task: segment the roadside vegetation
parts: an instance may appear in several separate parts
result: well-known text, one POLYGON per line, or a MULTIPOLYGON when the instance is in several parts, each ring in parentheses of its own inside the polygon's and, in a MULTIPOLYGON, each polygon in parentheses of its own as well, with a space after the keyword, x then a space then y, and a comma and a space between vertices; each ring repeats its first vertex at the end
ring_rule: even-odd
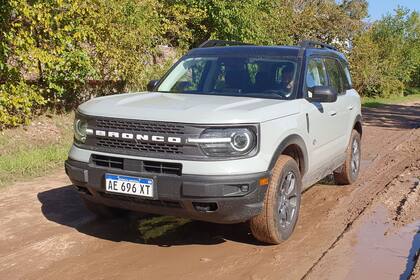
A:
POLYGON ((62 165, 70 147, 73 136, 72 128, 73 114, 49 115, 48 114, 36 118, 29 126, 9 129, 0 132, 0 187, 3 187, 16 181, 32 177, 45 175, 62 165))
POLYGON ((367 0, 317 0, 301 1, 279 0, 246 0, 242 1, 212 0, 207 1, 195 0, 49 0, 45 1, 8 0, 0 2, 0 129, 28 124, 33 117, 50 110, 60 113, 71 111, 80 103, 94 96, 145 89, 148 79, 159 78, 177 56, 208 39, 236 40, 255 44, 274 45, 293 45, 304 39, 313 39, 332 44, 346 53, 350 61, 356 89, 368 98, 400 96, 411 87, 420 87, 420 19, 418 13, 401 8, 377 21, 370 23, 367 19, 367 0))
POLYGON ((382 105, 391 104, 401 104, 413 102, 418 101, 420 101, 420 88, 410 88, 406 90, 406 92, 402 95, 393 95, 386 97, 366 97, 366 96, 362 98, 362 106, 365 107, 377 107, 382 105))

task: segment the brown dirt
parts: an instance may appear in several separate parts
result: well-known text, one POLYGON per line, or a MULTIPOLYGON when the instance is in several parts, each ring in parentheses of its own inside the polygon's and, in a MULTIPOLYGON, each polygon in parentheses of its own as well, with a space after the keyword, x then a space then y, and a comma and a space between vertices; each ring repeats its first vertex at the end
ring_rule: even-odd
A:
MULTIPOLYGON (((364 110, 365 124, 362 142, 363 154, 362 170, 358 181, 353 186, 342 187, 331 184, 318 184, 303 194, 300 218, 294 233, 288 241, 276 246, 264 246, 252 238, 246 225, 216 225, 199 222, 182 223, 179 227, 158 238, 147 241, 140 235, 137 218, 111 220, 106 222, 98 220, 86 210, 62 171, 53 172, 50 176, 35 179, 29 182, 22 182, 0 191, 0 279, 112 279, 118 277, 124 279, 344 279, 354 269, 352 265, 358 261, 351 245, 359 242, 353 236, 374 211, 377 204, 384 201, 385 210, 391 213, 384 223, 393 223, 402 228, 413 220, 417 220, 418 187, 409 186, 413 177, 404 183, 402 191, 389 191, 394 188, 399 189, 399 177, 405 178, 420 157, 420 123, 420 104, 405 105, 388 105, 374 109, 364 110), (385 198, 389 198, 389 203, 385 204, 385 198)), ((370 275, 359 271, 357 275, 370 275)))

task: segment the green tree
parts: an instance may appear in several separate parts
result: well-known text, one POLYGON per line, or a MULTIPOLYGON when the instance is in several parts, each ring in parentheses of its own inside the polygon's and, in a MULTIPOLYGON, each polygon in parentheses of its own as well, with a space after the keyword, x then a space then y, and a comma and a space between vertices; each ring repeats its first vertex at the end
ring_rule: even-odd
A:
POLYGON ((418 81, 418 74, 420 67, 420 18, 417 12, 410 13, 407 9, 400 8, 396 10, 394 15, 389 14, 384 17, 370 26, 353 41, 353 48, 350 57, 355 84, 358 90, 365 95, 372 96, 379 96, 402 95, 408 86, 419 86, 418 81))
POLYGON ((158 4, 156 0, 142 0, 130 1, 132 0, 110 1, 92 0, 89 11, 84 23, 90 30, 88 38, 86 42, 86 47, 93 62, 94 68, 97 70, 98 80, 116 82, 121 81, 128 86, 128 89, 134 89, 141 88, 144 83, 146 70, 153 62, 153 57, 158 54, 157 45, 164 43, 159 26, 159 17, 157 13, 157 8, 158 4))
POLYGON ((355 38, 352 43, 353 45, 349 58, 354 86, 357 90, 360 93, 367 96, 375 96, 381 94, 380 87, 383 78, 382 71, 382 67, 380 61, 380 46, 372 39, 372 31, 368 30, 355 38))

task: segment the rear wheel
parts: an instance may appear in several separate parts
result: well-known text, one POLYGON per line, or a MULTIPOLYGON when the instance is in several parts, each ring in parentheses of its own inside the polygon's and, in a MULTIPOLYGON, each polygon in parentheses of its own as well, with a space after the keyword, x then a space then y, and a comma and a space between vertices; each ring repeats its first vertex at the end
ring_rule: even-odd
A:
POLYGON ((344 163, 337 173, 337 171, 334 172, 334 178, 336 183, 340 185, 347 185, 351 184, 355 182, 358 176, 360 168, 361 152, 361 138, 359 132, 353 129, 351 136, 346 152, 346 159, 344 163))
POLYGON ((97 217, 106 219, 110 219, 120 217, 127 213, 129 211, 122 209, 110 207, 100 204, 93 202, 87 199, 82 197, 82 199, 87 209, 96 215, 97 217))
POLYGON ((300 172, 296 162, 291 156, 281 155, 276 162, 265 197, 263 209, 259 215, 254 217, 250 221, 250 226, 253 236, 257 239, 263 242, 273 244, 278 244, 289 238, 294 229, 298 219, 301 197, 301 189, 302 185, 300 172))

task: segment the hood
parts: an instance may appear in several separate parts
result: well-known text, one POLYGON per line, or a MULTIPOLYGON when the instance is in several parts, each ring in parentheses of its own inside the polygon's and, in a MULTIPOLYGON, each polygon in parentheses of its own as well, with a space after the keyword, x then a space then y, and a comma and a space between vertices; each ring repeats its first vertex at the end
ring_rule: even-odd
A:
POLYGON ((257 123, 299 113, 299 106, 291 106, 287 103, 295 102, 275 99, 265 99, 250 97, 223 96, 192 94, 181 94, 150 92, 134 93, 120 94, 95 98, 79 106, 80 112, 87 115, 119 118, 174 122, 206 124, 239 123, 257 123))

